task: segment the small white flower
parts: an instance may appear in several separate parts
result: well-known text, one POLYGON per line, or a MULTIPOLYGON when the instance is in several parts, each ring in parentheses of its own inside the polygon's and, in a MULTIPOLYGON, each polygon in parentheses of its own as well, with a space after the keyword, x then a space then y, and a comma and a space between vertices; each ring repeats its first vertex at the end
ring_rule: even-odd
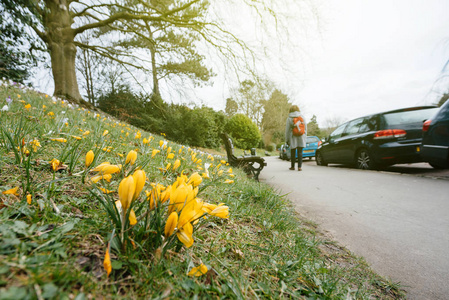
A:
POLYGON ((4 105, 2 109, 2 111, 9 111, 9 106, 8 105, 4 105))

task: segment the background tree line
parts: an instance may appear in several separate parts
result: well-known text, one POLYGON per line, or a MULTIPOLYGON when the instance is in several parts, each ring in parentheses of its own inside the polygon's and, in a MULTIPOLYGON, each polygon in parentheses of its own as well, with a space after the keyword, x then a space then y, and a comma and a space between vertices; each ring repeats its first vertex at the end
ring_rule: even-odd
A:
MULTIPOLYGON (((221 142, 217 133, 227 130, 236 141, 236 146, 243 148, 262 146, 273 148, 283 142, 285 121, 291 102, 288 96, 270 82, 259 77, 256 66, 264 58, 251 43, 246 43, 243 37, 229 28, 229 20, 213 13, 223 5, 243 5, 256 16, 268 35, 261 39, 275 43, 273 36, 288 36, 289 27, 282 22, 287 19, 282 16, 283 4, 273 0, 212 1, 200 0, 63 0, 54 1, 0 0, 0 76, 22 82, 31 76, 30 67, 47 57, 53 76, 56 96, 60 96, 80 105, 99 108, 139 127, 155 132, 166 133, 169 138, 194 146, 217 147, 221 142), (167 95, 161 92, 161 83, 181 93, 188 85, 199 86, 209 83, 215 73, 206 61, 205 47, 216 54, 222 62, 240 78, 245 78, 227 99, 225 112, 217 112, 204 106, 191 108, 185 105, 168 104, 167 95), (141 86, 140 92, 130 87, 141 86), (147 86, 151 86, 151 91, 144 91, 147 86), (105 81, 110 88, 105 90, 105 81), (276 26, 269 26, 271 20, 276 26)), ((315 115, 308 122, 309 134, 322 137, 327 133, 319 128, 315 115)), ((293 1, 289 9, 303 5, 303 1, 293 1)))

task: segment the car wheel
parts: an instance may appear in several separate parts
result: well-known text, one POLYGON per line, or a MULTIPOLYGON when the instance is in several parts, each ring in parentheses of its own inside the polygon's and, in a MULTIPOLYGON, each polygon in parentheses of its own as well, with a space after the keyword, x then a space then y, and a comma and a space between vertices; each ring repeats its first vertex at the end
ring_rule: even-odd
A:
POLYGON ((359 169, 371 170, 376 168, 375 162, 370 154, 367 149, 362 149, 358 151, 356 157, 356 167, 359 169))
POLYGON ((316 155, 316 161, 317 165, 321 166, 325 166, 329 165, 324 161, 322 154, 319 152, 317 152, 316 155))

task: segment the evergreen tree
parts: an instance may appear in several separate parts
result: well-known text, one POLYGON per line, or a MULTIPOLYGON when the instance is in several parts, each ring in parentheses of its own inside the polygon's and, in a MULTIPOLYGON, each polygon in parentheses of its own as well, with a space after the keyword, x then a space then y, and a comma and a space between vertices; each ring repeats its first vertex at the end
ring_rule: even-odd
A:
POLYGON ((317 118, 314 114, 311 119, 307 124, 307 135, 310 136, 317 136, 321 138, 322 136, 322 135, 321 131, 317 122, 317 118))
POLYGON ((24 26, 18 26, 13 18, 4 5, 0 1, 0 78, 4 77, 13 80, 13 81, 23 83, 30 75, 30 69, 35 66, 37 61, 31 52, 26 50, 26 49, 31 47, 35 49, 38 47, 36 40, 26 32, 24 26))
POLYGON ((280 91, 281 90, 276 89, 272 93, 268 101, 264 101, 264 111, 262 121, 262 131, 265 145, 269 144, 273 142, 278 143, 282 142, 284 140, 284 136, 286 120, 290 106, 292 105, 289 101, 288 96, 280 91))

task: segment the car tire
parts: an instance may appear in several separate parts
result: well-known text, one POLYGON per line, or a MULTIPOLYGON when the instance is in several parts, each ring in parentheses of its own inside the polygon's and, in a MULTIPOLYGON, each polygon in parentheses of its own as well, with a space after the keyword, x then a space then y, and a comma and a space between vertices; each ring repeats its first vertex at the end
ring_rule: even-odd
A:
POLYGON ((377 168, 377 167, 373 159, 373 158, 367 149, 359 149, 361 150, 357 151, 355 162, 356 166, 357 169, 372 170, 377 168))
POLYGON ((329 163, 325 162, 323 157, 321 153, 319 152, 317 152, 315 157, 316 159, 316 164, 320 166, 327 166, 328 164, 329 163))

